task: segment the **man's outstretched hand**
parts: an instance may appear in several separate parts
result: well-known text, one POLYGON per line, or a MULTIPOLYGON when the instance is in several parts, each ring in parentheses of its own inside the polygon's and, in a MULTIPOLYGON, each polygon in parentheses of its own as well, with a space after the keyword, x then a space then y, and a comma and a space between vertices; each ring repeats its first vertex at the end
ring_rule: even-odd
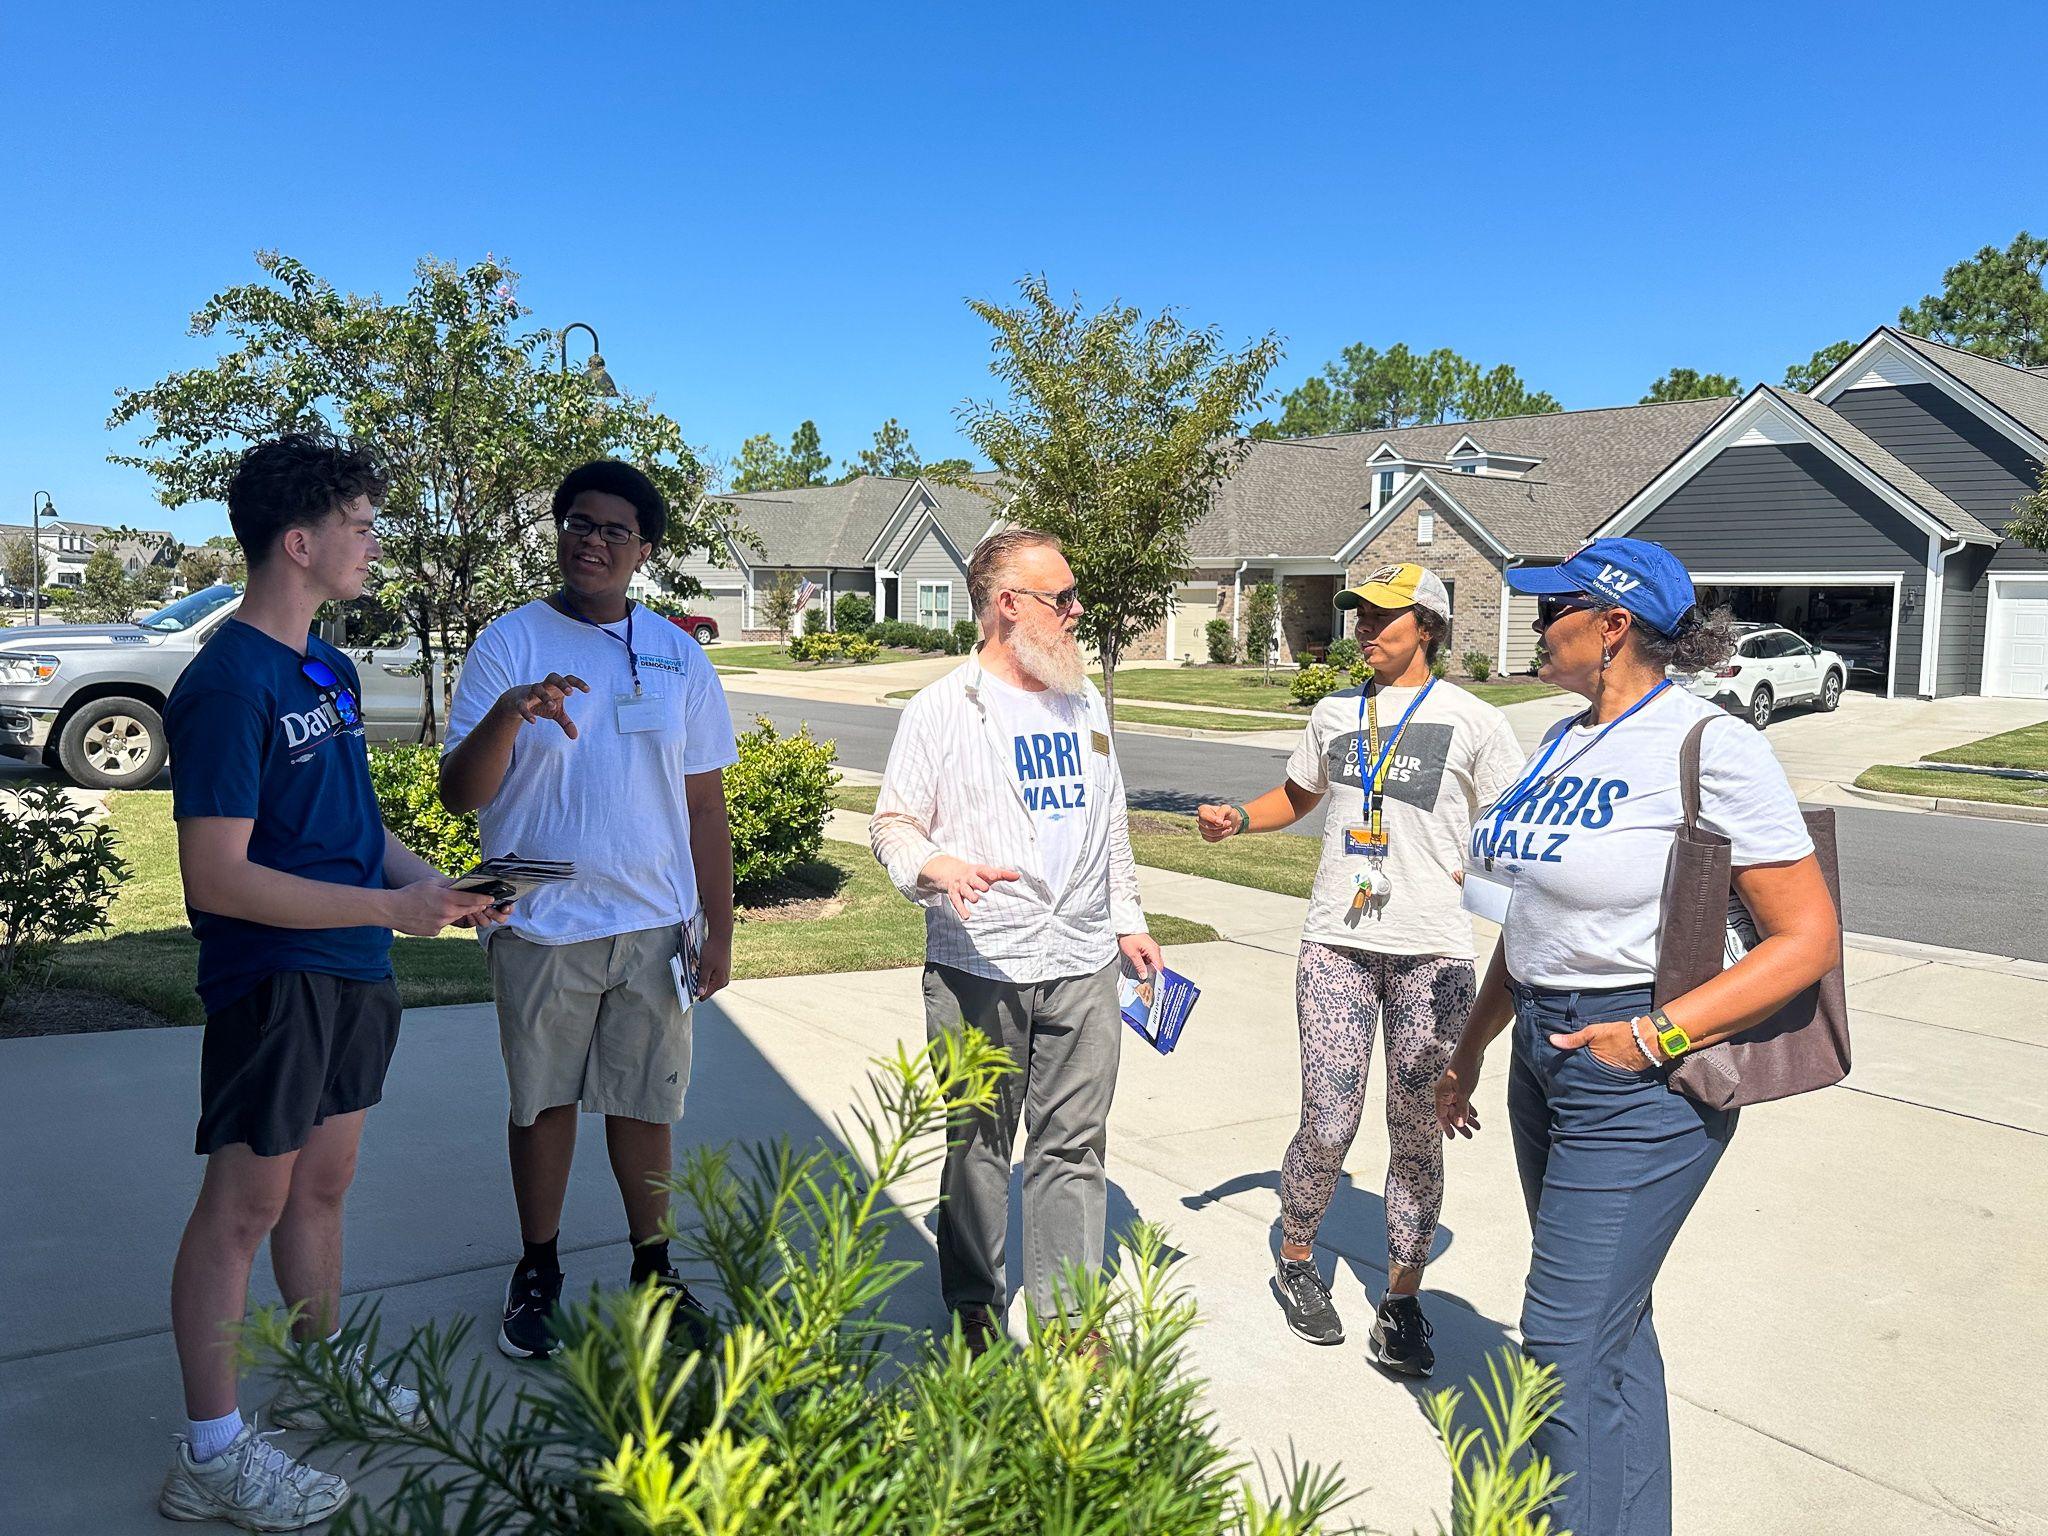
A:
POLYGON ((495 707, 527 724, 542 719, 553 720, 571 740, 579 735, 576 726, 567 709, 568 697, 572 691, 589 693, 589 685, 573 674, 551 673, 539 682, 514 686, 501 696, 495 707))
POLYGON ((930 860, 920 872, 920 882, 944 893, 962 921, 971 919, 970 908, 998 882, 1022 878, 1017 870, 1004 867, 974 863, 948 855, 939 855, 930 860))

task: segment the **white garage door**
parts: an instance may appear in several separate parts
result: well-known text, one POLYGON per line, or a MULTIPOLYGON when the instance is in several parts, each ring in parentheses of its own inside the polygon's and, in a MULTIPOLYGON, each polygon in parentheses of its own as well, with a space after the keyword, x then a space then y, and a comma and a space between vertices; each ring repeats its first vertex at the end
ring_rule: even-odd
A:
POLYGON ((2028 698, 2048 697, 2048 577, 2021 579, 2000 579, 1994 585, 1989 616, 1984 689, 1987 694, 2028 698))

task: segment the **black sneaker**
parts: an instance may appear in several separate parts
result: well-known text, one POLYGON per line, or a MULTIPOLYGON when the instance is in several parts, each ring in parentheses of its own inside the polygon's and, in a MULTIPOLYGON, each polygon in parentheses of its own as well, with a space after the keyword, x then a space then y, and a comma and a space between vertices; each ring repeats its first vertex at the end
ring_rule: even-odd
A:
POLYGON ((564 1281, 561 1269, 545 1270, 522 1263, 516 1267, 508 1288, 498 1344, 501 1353, 516 1359, 547 1359, 557 1345, 551 1323, 564 1281))
POLYGON ((1436 1362, 1428 1341, 1434 1332, 1416 1297, 1411 1295, 1388 1295, 1377 1309, 1369 1337, 1371 1352, 1380 1364, 1397 1373, 1417 1377, 1429 1377, 1436 1362))
POLYGON ((657 1286, 674 1298, 673 1321, 682 1331, 687 1348, 699 1351, 708 1350, 716 1334, 714 1319, 710 1313, 693 1294, 672 1265, 666 1265, 644 1277, 643 1283, 657 1286))
POLYGON ((1305 1341, 1320 1345, 1341 1345, 1346 1335, 1333 1303, 1330 1291, 1311 1260, 1293 1260, 1282 1257, 1278 1260, 1274 1286, 1291 1330, 1305 1341))

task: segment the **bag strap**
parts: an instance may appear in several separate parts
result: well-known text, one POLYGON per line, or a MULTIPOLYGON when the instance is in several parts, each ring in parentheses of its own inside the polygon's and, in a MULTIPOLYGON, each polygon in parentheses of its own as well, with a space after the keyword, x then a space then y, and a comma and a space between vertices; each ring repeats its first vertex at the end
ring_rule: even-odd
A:
POLYGON ((1685 738, 1681 748, 1680 783, 1685 825, 1688 832, 1697 833, 1700 816, 1700 789, 1699 782, 1702 738, 1706 729, 1714 720, 1711 716, 1697 721, 1685 738))

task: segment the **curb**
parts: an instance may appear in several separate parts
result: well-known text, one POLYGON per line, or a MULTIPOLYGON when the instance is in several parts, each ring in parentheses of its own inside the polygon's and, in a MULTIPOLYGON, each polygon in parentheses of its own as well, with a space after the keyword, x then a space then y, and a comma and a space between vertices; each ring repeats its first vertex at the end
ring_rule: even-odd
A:
POLYGON ((1916 810, 2027 824, 2048 824, 2048 808, 2006 805, 1989 802, 1901 794, 1861 788, 1850 783, 1842 783, 1839 787, 1846 794, 1873 804, 1891 808, 1916 810))
POLYGON ((1879 935, 1843 931, 1844 947, 1869 952, 1883 953, 1934 963, 2021 977, 2029 980, 2048 981, 2048 962, 1960 949, 1879 935))

